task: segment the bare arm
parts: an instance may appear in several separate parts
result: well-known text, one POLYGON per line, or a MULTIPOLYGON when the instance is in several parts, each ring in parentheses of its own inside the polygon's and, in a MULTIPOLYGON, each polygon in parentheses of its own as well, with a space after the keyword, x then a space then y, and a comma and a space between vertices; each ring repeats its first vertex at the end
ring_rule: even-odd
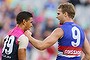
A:
POLYGON ((83 51, 85 55, 83 59, 84 60, 90 60, 90 45, 86 37, 85 36, 84 46, 83 47, 83 51))
POLYGON ((18 40, 19 42, 18 55, 18 60, 26 60, 26 49, 28 45, 28 39, 25 35, 21 35, 18 40))
POLYGON ((18 49, 18 60, 26 60, 26 49, 18 49))
POLYGON ((42 41, 36 39, 31 36, 30 37, 30 32, 28 31, 25 32, 25 34, 29 39, 29 40, 33 46, 40 50, 43 50, 51 46, 57 42, 57 40, 63 36, 63 30, 60 28, 56 28, 49 36, 42 41))

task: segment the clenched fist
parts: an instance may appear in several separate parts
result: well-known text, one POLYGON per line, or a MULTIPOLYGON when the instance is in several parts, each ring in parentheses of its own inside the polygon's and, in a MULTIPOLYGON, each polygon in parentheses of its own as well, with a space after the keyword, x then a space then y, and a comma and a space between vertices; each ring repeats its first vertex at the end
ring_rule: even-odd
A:
POLYGON ((32 35, 32 34, 28 29, 27 32, 26 30, 24 34, 28 37, 32 35))

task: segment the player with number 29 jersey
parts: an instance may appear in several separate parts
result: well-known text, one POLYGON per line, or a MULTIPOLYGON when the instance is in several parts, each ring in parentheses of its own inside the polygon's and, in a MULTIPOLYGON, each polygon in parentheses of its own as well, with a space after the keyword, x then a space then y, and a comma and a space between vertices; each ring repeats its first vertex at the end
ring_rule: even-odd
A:
POLYGON ((4 39, 4 46, 2 52, 2 60, 18 60, 18 49, 25 48, 25 50, 28 44, 28 38, 24 35, 24 31, 17 26, 13 29, 12 29, 4 39))
POLYGON ((85 38, 84 33, 84 31, 77 25, 73 22, 66 22, 61 26, 60 27, 64 32, 64 34, 62 38, 58 40, 58 45, 59 43, 58 48, 58 55, 57 60, 59 59, 60 60, 74 60, 72 59, 77 60, 81 60, 80 56, 82 51, 82 46, 84 43, 85 38))

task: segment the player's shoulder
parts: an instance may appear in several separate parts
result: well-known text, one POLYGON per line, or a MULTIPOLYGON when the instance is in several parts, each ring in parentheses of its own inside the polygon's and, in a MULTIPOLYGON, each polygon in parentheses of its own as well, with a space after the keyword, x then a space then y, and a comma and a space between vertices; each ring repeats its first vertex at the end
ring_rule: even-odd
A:
POLYGON ((62 28, 57 28, 52 32, 55 32, 55 34, 59 35, 59 36, 64 34, 64 32, 62 28))
POLYGON ((23 34, 19 37, 26 37, 25 34, 23 34))
POLYGON ((28 40, 28 38, 23 34, 17 39, 24 40, 22 39, 28 40))
POLYGON ((19 49, 25 48, 26 49, 28 45, 29 40, 28 39, 23 33, 19 38, 18 40, 19 42, 19 49))
POLYGON ((62 29, 61 28, 57 28, 53 31, 62 31, 62 29))

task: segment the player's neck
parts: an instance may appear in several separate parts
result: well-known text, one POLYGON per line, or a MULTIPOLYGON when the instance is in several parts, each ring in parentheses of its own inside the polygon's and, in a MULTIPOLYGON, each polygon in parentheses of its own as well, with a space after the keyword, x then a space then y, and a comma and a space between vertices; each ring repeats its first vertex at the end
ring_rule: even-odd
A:
POLYGON ((68 18, 66 19, 65 19, 64 23, 67 22, 73 22, 73 19, 69 18, 68 18))
POLYGON ((18 27, 24 31, 25 30, 23 25, 19 24, 21 25, 17 25, 18 27))

